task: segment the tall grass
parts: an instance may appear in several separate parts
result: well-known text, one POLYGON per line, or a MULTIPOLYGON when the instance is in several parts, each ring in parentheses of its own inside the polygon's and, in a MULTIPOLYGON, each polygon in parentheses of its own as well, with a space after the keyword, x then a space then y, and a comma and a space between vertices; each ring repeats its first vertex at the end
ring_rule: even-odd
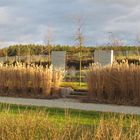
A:
MULTIPOLYGON (((67 114, 64 119, 67 120, 64 125, 62 121, 53 121, 49 115, 42 111, 23 111, 15 114, 10 112, 10 110, 3 109, 3 110, 0 114, 0 139, 3 140, 57 140, 109 140, 139 140, 140 138, 140 123, 139 119, 132 116, 128 116, 130 117, 124 115, 116 116, 111 115, 107 118, 103 117, 102 115, 101 119, 95 124, 88 125, 80 124, 77 117, 77 122, 73 122, 71 116, 66 113, 67 114)), ((56 117, 57 119, 57 114, 56 117)), ((94 119, 93 122, 95 121, 94 119)))
POLYGON ((63 71, 59 69, 57 70, 55 69, 53 73, 53 91, 52 92, 56 94, 59 93, 60 88, 59 88, 61 84, 61 83, 63 80, 64 75, 64 71, 63 71))
POLYGON ((89 92, 88 96, 93 99, 96 100, 103 102, 117 103, 126 104, 133 104, 140 105, 140 66, 136 65, 129 65, 126 63, 122 64, 115 64, 112 66, 108 66, 102 67, 98 65, 99 66, 92 66, 89 71, 88 76, 88 84, 89 92))
POLYGON ((42 93, 43 95, 47 96, 51 93, 51 89, 56 87, 59 88, 59 84, 57 83, 61 83, 62 78, 59 78, 53 75, 60 74, 57 76, 60 76, 61 71, 56 71, 54 72, 51 67, 49 68, 47 67, 45 68, 41 66, 30 65, 26 66, 25 64, 18 63, 15 65, 6 65, 0 64, 0 92, 3 93, 18 93, 16 94, 25 93, 31 93, 38 94, 42 93), (52 84, 53 81, 55 81, 56 82, 52 84))

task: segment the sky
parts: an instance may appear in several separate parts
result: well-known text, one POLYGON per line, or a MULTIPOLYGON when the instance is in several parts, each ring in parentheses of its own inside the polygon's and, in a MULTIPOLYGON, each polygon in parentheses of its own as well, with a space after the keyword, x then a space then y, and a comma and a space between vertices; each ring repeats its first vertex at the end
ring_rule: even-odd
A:
POLYGON ((62 44, 75 45, 75 36, 78 26, 76 21, 77 17, 81 19, 82 23, 82 32, 85 39, 84 44, 88 46, 95 45, 103 45, 107 44, 110 40, 111 35, 121 41, 125 45, 130 45, 137 44, 137 38, 140 33, 140 0, 0 0, 0 47, 4 46, 11 44, 23 43, 27 43, 44 44, 47 36, 51 31, 51 38, 52 44, 62 44))

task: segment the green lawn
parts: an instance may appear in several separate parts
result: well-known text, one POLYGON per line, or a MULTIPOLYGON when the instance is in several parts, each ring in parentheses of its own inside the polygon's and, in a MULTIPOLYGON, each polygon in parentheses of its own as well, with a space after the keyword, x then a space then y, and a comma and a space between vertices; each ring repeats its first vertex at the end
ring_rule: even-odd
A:
POLYGON ((118 55, 120 56, 116 56, 114 57, 118 60, 120 60, 127 59, 125 58, 132 60, 130 59, 134 60, 132 59, 136 60, 139 60, 140 56, 136 55, 130 55, 126 56, 118 55))
MULTIPOLYGON (((115 113, 106 113, 90 111, 84 111, 72 109, 66 109, 54 108, 42 107, 28 106, 7 104, 0 104, 0 111, 1 113, 5 113, 5 111, 9 111, 7 112, 11 114, 15 114, 17 115, 21 113, 27 112, 34 112, 34 113, 38 112, 42 112, 46 114, 50 120, 61 123, 62 122, 67 122, 67 121, 69 117, 71 121, 75 123, 78 121, 80 124, 85 125, 89 125, 98 124, 101 119, 102 118, 107 119, 107 120, 115 116, 115 117, 119 117, 123 114, 115 113)), ((127 118, 128 118, 132 117, 131 115, 123 115, 127 118)), ((140 116, 136 115, 134 117, 140 119, 140 116)))
POLYGON ((0 112, 2 113, 8 110, 8 113, 14 114, 18 114, 26 111, 33 112, 45 112, 48 116, 50 120, 57 122, 66 122, 68 118, 70 118, 72 122, 76 122, 78 121, 82 124, 88 125, 98 122, 100 118, 104 113, 95 112, 89 111, 84 111, 69 109, 50 108, 44 107, 25 106, 21 105, 20 106, 16 105, 2 104, 0 106, 0 112))
POLYGON ((80 87, 79 82, 62 82, 61 86, 64 87, 70 87, 74 89, 74 90, 78 90, 82 89, 83 90, 87 90, 87 83, 82 82, 80 87))
POLYGON ((4 104, 0 104, 0 137, 2 140, 6 140, 10 138, 10 140, 67 140, 90 140, 94 139, 99 140, 114 140, 118 139, 127 140, 133 140, 140 139, 139 133, 140 131, 140 116, 134 116, 121 114, 109 113, 105 113, 89 111, 71 110, 73 109, 67 110, 55 108, 38 107, 28 106, 21 106, 4 104))

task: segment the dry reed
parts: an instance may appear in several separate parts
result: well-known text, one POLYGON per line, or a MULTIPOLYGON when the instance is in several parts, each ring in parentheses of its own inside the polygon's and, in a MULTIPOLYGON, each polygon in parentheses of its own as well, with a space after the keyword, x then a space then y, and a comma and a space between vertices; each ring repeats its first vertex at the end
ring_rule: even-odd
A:
POLYGON ((53 72, 53 91, 52 92, 56 94, 59 92, 60 88, 59 88, 63 79, 64 75, 64 71, 60 70, 62 69, 56 70, 56 68, 53 72))
POLYGON ((122 64, 115 64, 112 66, 108 66, 102 67, 98 65, 94 66, 91 67, 88 73, 88 84, 89 92, 88 96, 94 100, 97 100, 103 102, 117 103, 126 104, 131 104, 140 105, 140 66, 136 65, 129 65, 126 63, 122 64))
POLYGON ((56 79, 55 77, 55 82, 53 85, 52 83, 54 80, 54 73, 51 67, 49 68, 45 68, 41 66, 30 65, 20 64, 22 63, 18 63, 15 65, 6 65, 0 64, 0 92, 3 93, 15 93, 19 94, 24 93, 32 93, 37 95, 38 94, 43 93, 43 95, 48 96, 51 92, 52 87, 56 87, 59 88, 59 85, 56 83, 61 83, 62 78, 58 78, 63 76, 61 76, 61 71, 59 71, 55 72, 55 76, 57 73, 58 77, 56 79))

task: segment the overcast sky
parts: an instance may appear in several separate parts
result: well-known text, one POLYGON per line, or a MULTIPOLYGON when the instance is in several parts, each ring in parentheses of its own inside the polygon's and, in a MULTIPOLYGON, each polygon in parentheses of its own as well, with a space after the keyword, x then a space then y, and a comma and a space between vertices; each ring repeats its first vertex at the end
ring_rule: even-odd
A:
POLYGON ((74 39, 74 35, 77 27, 75 21, 75 17, 81 17, 84 22, 83 27, 83 33, 85 36, 85 45, 98 45, 107 44, 109 36, 109 32, 113 32, 114 36, 123 41, 124 44, 136 44, 136 37, 140 32, 140 0, 0 0, 0 40, 1 44, 8 43, 44 43, 44 37, 47 32, 49 27, 52 33, 53 44, 68 44, 75 45, 74 39))

